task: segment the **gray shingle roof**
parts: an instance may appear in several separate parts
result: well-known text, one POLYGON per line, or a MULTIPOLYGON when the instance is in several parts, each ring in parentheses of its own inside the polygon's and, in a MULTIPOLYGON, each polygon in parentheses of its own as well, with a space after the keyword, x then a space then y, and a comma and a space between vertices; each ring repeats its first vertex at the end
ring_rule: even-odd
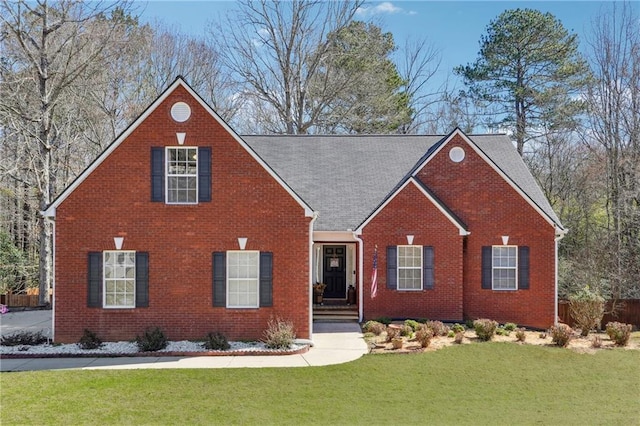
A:
MULTIPOLYGON (((279 135, 257 136, 241 136, 297 194, 319 214, 315 229, 321 231, 344 231, 357 228, 392 191, 436 143, 443 140, 443 135, 305 135, 285 136, 279 135)), ((484 135, 480 136, 469 136, 534 202, 558 224, 557 217, 526 167, 505 135, 484 135), (506 141, 511 149, 504 149, 506 141)))

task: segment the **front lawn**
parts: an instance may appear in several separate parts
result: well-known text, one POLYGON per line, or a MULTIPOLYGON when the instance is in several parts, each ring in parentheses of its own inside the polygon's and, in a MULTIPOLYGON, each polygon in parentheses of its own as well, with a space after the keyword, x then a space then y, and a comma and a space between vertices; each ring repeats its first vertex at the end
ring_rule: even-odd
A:
POLYGON ((0 376, 1 425, 28 424, 188 424, 329 424, 333 425, 422 424, 579 424, 636 425, 640 416, 640 351, 620 348, 600 351, 595 354, 581 354, 562 348, 504 343, 481 343, 446 348, 433 352, 410 354, 368 355, 352 363, 323 367, 254 369, 59 371, 4 373, 0 376))

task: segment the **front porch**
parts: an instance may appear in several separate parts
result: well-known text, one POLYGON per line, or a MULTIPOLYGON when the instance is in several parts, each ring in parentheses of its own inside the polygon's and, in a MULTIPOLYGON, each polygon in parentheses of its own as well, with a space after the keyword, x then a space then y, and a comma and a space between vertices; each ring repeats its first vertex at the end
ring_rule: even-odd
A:
POLYGON ((358 307, 356 304, 352 305, 347 305, 345 301, 338 301, 341 303, 323 303, 322 305, 316 304, 313 305, 313 322, 358 322, 358 307))

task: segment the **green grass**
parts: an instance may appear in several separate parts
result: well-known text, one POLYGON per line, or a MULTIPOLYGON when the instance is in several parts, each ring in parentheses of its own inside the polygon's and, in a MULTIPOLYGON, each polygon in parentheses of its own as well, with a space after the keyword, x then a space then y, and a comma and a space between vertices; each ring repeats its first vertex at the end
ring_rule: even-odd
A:
POLYGON ((490 424, 637 425, 640 418, 640 351, 619 349, 599 351, 595 354, 579 354, 566 349, 504 343, 480 343, 446 348, 438 351, 419 354, 368 355, 352 363, 325 367, 252 369, 61 371, 6 373, 0 375, 1 424, 63 424, 68 425, 91 424, 329 424, 333 425, 354 424, 376 425, 381 424, 490 424))

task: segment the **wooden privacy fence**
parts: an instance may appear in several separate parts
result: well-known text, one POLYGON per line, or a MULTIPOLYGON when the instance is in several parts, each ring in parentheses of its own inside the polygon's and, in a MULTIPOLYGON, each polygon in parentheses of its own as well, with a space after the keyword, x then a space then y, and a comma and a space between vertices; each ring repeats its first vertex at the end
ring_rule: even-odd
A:
MULTIPOLYGON (((640 328, 640 299, 628 299, 624 300, 619 300, 616 302, 617 308, 615 315, 609 313, 605 314, 601 323, 603 328, 609 322, 615 321, 623 323, 631 324, 637 328, 640 328)), ((574 326, 574 321, 569 312, 569 300, 560 300, 558 304, 558 317, 560 322, 565 323, 572 327, 574 326)), ((612 301, 607 301, 605 308, 605 312, 611 312, 612 301)))
POLYGON ((6 294, 0 295, 0 304, 2 304, 11 307, 35 307, 39 306, 39 288, 28 288, 25 294, 6 294))

